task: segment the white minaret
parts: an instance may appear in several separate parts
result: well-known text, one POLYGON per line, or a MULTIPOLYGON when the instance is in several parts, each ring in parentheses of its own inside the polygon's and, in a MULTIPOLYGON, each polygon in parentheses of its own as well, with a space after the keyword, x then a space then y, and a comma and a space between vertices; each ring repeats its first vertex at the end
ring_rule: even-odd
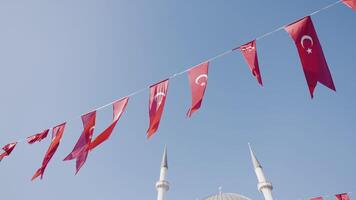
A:
POLYGON ((165 146, 164 152, 161 164, 160 176, 159 181, 156 182, 157 196, 157 200, 163 200, 167 199, 165 197, 166 192, 169 190, 169 183, 170 182, 166 181, 166 178, 168 170, 167 152, 167 147, 165 146))
POLYGON ((272 193, 273 187, 271 182, 266 181, 265 175, 264 175, 262 167, 256 157, 250 145, 251 144, 248 144, 249 146, 251 157, 255 172, 258 180, 258 184, 257 186, 259 191, 262 192, 265 200, 273 200, 272 193))

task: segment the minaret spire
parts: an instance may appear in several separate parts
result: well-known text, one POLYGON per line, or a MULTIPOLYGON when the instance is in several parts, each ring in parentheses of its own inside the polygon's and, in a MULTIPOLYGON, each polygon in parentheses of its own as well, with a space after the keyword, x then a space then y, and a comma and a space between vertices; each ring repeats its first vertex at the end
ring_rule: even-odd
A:
POLYGON ((262 192, 265 199, 266 200, 273 200, 272 193, 273 187, 271 182, 266 181, 266 179, 261 165, 257 159, 255 154, 252 149, 250 143, 248 143, 249 148, 250 152, 251 158, 256 175, 258 180, 258 184, 257 186, 259 191, 262 192))
POLYGON ((167 180, 166 182, 166 178, 168 170, 168 166, 167 151, 167 146, 165 146, 163 155, 162 159, 161 164, 160 176, 159 181, 156 182, 157 196, 157 200, 163 200, 167 199, 165 197, 166 192, 169 190, 169 184, 167 180))

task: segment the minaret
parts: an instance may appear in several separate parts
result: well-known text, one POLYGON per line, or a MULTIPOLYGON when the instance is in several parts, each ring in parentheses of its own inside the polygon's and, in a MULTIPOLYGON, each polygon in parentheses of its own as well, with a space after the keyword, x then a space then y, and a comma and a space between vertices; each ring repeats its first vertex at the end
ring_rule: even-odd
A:
POLYGON ((160 177, 156 184, 157 194, 158 192, 157 199, 158 200, 163 200, 167 199, 165 197, 166 192, 169 190, 169 184, 167 180, 166 182, 166 178, 168 170, 167 152, 167 148, 165 145, 165 147, 162 160, 161 163, 160 177))
POLYGON ((258 180, 258 184, 257 186, 259 191, 262 192, 265 200, 273 200, 272 193, 272 191, 273 187, 271 182, 266 181, 266 180, 262 167, 256 157, 250 145, 251 144, 248 144, 249 146, 251 157, 254 169, 258 180))

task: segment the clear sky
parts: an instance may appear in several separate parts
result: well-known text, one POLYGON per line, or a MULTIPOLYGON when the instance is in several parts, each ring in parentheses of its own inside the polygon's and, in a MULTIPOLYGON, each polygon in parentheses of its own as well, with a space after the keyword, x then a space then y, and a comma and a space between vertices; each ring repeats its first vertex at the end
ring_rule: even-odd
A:
MULTIPOLYGON (((32 145, 20 143, 10 156, 0 162, 0 199, 36 199, 40 200, 85 199, 89 200, 156 199, 155 183, 159 176, 159 167, 164 144, 168 144, 169 174, 168 179, 172 185, 168 195, 168 200, 195 199, 217 192, 220 185, 224 192, 236 192, 254 199, 263 199, 256 187, 257 182, 250 160, 247 143, 251 143, 269 179, 273 182, 275 199, 297 200, 324 194, 353 191, 356 199, 355 119, 356 115, 355 75, 356 13, 342 4, 312 17, 337 89, 336 93, 320 85, 316 88, 315 99, 311 100, 297 52, 293 42, 284 30, 258 41, 257 46, 264 87, 258 85, 239 52, 228 55, 211 63, 208 86, 202 108, 189 119, 184 116, 192 100, 186 75, 171 80, 165 109, 159 131, 148 141, 145 136, 148 125, 148 90, 131 98, 126 111, 119 122, 110 140, 88 155, 87 163, 75 177, 75 162, 62 162, 63 158, 71 151, 82 130, 79 115, 149 85, 236 46, 249 41, 284 24, 289 23, 336 0, 299 0, 253 1, 231 0, 224 1, 122 0, 83 0, 71 1, 19 0, 9 1, 1 0, 0 5, 0 92, 0 145, 20 139, 73 118, 68 124, 60 147, 48 166, 43 180, 29 181, 41 163, 50 140, 32 145)), ((96 135, 111 121, 111 106, 97 113, 96 135)))

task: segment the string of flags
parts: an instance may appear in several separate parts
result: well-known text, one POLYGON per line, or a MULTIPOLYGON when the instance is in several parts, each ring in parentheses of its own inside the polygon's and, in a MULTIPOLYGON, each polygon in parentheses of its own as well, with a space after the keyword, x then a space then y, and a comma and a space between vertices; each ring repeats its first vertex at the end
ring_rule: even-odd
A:
MULTIPOLYGON (((346 193, 335 194, 334 196, 336 200, 350 200, 350 195, 348 195, 352 193, 350 192, 346 193)), ((325 195, 327 196, 320 196, 311 198, 310 200, 324 200, 325 197, 329 197, 329 195, 325 195)))
MULTIPOLYGON (((341 2, 356 11, 356 0, 340 0, 336 2, 316 11, 309 15, 290 24, 283 26, 242 45, 227 51, 188 69, 178 73, 149 87, 149 127, 146 132, 147 138, 150 138, 157 132, 164 109, 168 92, 169 80, 177 76, 187 73, 191 90, 192 102, 191 106, 188 110, 186 115, 190 117, 201 108, 208 82, 208 69, 211 61, 236 51, 240 51, 245 59, 250 70, 257 81, 262 86, 263 85, 261 72, 260 71, 257 53, 256 41, 283 29, 290 35, 296 46, 302 66, 311 97, 314 98, 314 91, 318 82, 336 92, 336 89, 312 20, 311 16, 321 11, 329 8, 341 2)), ((120 117, 124 113, 130 97, 135 95, 147 89, 143 88, 125 97, 98 108, 81 116, 83 127, 83 131, 72 150, 63 161, 76 160, 76 175, 85 163, 89 153, 105 141, 109 139, 120 117), (106 129, 93 139, 97 111, 111 105, 113 106, 113 119, 106 129)), ((52 128, 52 139, 44 158, 41 166, 35 173, 31 179, 34 180, 39 177, 42 179, 46 168, 59 146, 67 121, 52 128)), ((39 142, 48 136, 50 129, 46 129, 36 134, 26 138, 27 144, 33 144, 39 142)), ((0 161, 11 154, 19 141, 9 143, 3 146, 0 155, 0 161)), ((347 193, 336 195, 337 200, 349 200, 347 193)), ((316 197, 311 200, 321 200, 323 197, 316 197)))

